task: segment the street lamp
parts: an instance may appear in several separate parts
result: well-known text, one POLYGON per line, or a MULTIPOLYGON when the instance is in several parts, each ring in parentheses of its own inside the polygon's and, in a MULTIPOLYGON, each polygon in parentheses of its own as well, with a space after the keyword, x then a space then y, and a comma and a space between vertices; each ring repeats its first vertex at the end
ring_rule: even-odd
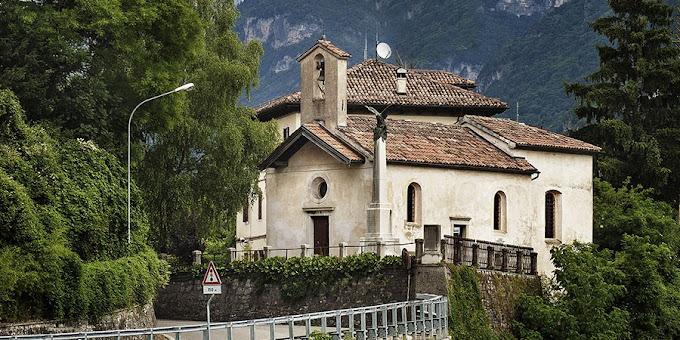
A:
POLYGON ((139 107, 145 103, 159 98, 170 94, 182 91, 187 91, 192 89, 194 85, 193 83, 188 83, 174 89, 174 90, 152 97, 146 99, 139 103, 133 110, 129 118, 128 124, 127 165, 127 211, 128 243, 129 245, 131 242, 131 160, 130 162, 131 156, 131 145, 130 139, 131 131, 131 122, 135 112, 139 107))

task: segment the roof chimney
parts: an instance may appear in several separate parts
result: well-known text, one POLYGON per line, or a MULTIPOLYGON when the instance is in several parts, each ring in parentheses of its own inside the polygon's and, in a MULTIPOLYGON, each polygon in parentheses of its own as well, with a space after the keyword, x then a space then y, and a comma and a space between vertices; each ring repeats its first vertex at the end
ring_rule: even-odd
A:
POLYGON ((396 93, 399 94, 406 94, 407 92, 407 70, 403 68, 398 68, 396 71, 396 93))

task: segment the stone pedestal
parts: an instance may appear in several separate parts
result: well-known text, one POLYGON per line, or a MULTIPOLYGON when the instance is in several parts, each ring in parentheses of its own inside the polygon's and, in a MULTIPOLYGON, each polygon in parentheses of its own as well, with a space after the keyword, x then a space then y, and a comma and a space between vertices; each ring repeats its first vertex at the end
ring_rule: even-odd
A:
POLYGON ((442 262, 441 254, 440 252, 429 250, 425 250, 421 258, 421 263, 424 264, 438 264, 442 262))
POLYGON ((395 248, 394 244, 398 244, 399 240, 392 235, 391 230, 391 209, 389 203, 370 203, 367 209, 367 220, 368 232, 360 240, 360 244, 372 247, 376 247, 375 252, 379 251, 377 245, 379 242, 381 250, 379 255, 383 256, 388 255, 399 255, 400 250, 395 248))

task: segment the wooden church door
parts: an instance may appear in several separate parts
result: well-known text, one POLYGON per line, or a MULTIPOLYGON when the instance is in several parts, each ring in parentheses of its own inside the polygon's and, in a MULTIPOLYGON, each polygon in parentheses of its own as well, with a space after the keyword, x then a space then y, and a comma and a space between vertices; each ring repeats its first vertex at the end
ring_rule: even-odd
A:
POLYGON ((314 227, 314 254, 316 255, 329 256, 329 220, 328 216, 312 216, 314 227))

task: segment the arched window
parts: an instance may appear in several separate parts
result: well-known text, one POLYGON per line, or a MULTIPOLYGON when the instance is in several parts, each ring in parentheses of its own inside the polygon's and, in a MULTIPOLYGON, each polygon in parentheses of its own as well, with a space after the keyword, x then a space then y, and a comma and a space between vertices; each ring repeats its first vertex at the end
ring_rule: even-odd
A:
POLYGON ((323 99, 324 95, 325 81, 325 61, 323 55, 319 53, 314 57, 315 67, 315 83, 313 91, 313 99, 323 99))
POLYGON ((495 231, 501 231, 505 232, 507 229, 506 195, 502 191, 498 191, 494 196, 493 226, 495 231))
POLYGON ((553 239, 558 237, 560 231, 561 211, 561 194, 556 191, 548 191, 545 195, 545 238, 553 239))
POLYGON ((420 223, 421 193, 420 186, 416 183, 410 183, 407 189, 407 222, 412 223, 420 223))

